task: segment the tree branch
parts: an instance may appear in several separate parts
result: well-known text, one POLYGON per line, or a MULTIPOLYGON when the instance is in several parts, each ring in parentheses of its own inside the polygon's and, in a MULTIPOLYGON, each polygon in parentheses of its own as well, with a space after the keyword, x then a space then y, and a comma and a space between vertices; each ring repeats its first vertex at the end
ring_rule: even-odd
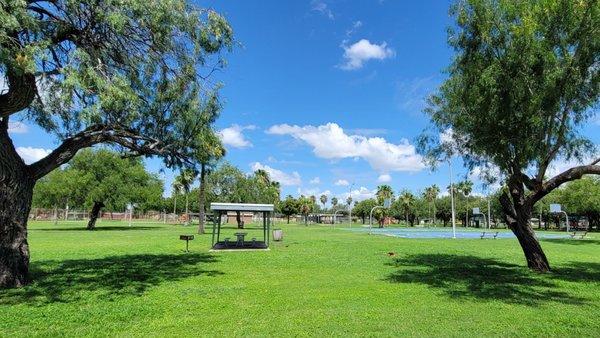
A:
POLYGON ((24 109, 28 108, 33 101, 37 93, 37 87, 35 81, 35 75, 26 73, 24 74, 17 74, 13 71, 8 70, 6 75, 8 79, 8 92, 0 95, 0 118, 5 118, 24 109))
POLYGON ((119 127, 103 125, 93 125, 73 136, 65 139, 61 145, 44 158, 28 166, 30 172, 35 180, 39 179, 61 165, 67 163, 81 149, 90 147, 96 144, 105 143, 117 144, 139 155, 159 155, 166 156, 170 155, 183 158, 183 155, 174 150, 169 146, 164 145, 161 141, 143 136, 134 131, 119 127))
POLYGON ((580 179, 583 175, 590 174, 600 175, 600 165, 598 165, 600 158, 599 158, 587 165, 577 166, 569 169, 555 176, 546 182, 542 184, 541 188, 528 197, 529 200, 532 204, 538 201, 542 198, 561 185, 567 182, 575 180, 580 179))

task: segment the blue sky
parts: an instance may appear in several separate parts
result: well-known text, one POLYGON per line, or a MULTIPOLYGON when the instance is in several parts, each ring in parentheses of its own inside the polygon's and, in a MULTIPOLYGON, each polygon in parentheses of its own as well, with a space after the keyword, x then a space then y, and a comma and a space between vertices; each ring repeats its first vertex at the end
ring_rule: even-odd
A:
MULTIPOLYGON (((283 1, 197 1, 198 6, 213 8, 225 15, 233 27, 240 45, 227 55, 228 67, 215 76, 223 85, 224 110, 217 124, 228 151, 227 160, 247 171, 262 167, 283 184, 282 195, 315 194, 325 193, 343 198, 352 190, 354 199, 369 198, 378 184, 389 184, 397 191, 406 188, 416 192, 433 183, 445 188, 448 184, 448 167, 432 172, 421 164, 413 146, 415 137, 430 123, 422 111, 425 97, 444 79, 443 71, 452 59, 452 51, 447 45, 446 28, 452 23, 448 13, 449 1, 343 1, 317 1, 305 0, 283 1)), ((56 142, 35 127, 27 124, 13 128, 12 137, 24 156, 35 157, 56 146, 56 142)), ((466 173, 457 159, 454 164, 456 180, 463 179, 466 173)), ((596 125, 583 131, 599 142, 596 125)), ((150 170, 158 171, 162 164, 156 160, 148 160, 150 170)), ((166 171, 164 175, 168 187, 174 174, 166 171)))

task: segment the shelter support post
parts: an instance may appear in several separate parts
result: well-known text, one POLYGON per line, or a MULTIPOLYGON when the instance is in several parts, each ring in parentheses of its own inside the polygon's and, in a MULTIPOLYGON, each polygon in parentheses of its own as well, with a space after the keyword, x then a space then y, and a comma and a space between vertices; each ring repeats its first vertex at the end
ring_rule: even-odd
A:
POLYGON ((222 218, 222 214, 220 210, 218 214, 217 225, 217 244, 220 240, 220 234, 222 218))

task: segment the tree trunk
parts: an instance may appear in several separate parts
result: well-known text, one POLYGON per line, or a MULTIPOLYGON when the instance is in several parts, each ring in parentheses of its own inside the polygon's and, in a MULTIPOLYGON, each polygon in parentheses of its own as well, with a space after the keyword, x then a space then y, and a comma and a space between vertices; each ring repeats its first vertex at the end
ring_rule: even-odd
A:
POLYGON ((95 201, 91 212, 90 219, 87 226, 87 230, 94 230, 95 228, 96 222, 100 214, 101 209, 105 206, 103 202, 101 201, 95 201))
POLYGON ((287 215, 287 224, 291 223, 290 222, 290 215, 287 215))
POLYGON ((185 212, 186 220, 186 224, 187 226, 190 222, 189 213, 189 194, 190 193, 186 192, 186 197, 185 202, 186 200, 185 212))
POLYGON ((237 220, 238 229, 242 229, 244 228, 244 224, 243 224, 241 216, 241 212, 240 211, 236 211, 236 222, 237 220))
POLYGON ((507 192, 500 196, 500 201, 505 215, 504 216, 508 227, 510 228, 517 238, 525 256, 529 268, 538 272, 546 272, 550 271, 550 266, 541 246, 538 241, 532 228, 530 222, 532 211, 532 206, 524 202, 524 190, 519 186, 514 186, 511 190, 512 200, 509 198, 507 192))
POLYGON ((518 239, 525 256, 529 268, 539 272, 547 272, 551 270, 547 258, 540 245, 531 226, 528 221, 513 223, 509 225, 511 229, 518 239))
MULTIPOLYGON (((28 173, 27 167, 16 152, 4 126, 0 134, 0 288, 20 287, 29 283, 29 251, 27 239, 27 221, 30 210, 35 182, 28 173)), ((7 124, 6 120, 1 122, 7 124)))
POLYGON ((199 221, 198 234, 205 234, 205 182, 206 168, 204 164, 202 164, 201 169, 199 181, 199 221))

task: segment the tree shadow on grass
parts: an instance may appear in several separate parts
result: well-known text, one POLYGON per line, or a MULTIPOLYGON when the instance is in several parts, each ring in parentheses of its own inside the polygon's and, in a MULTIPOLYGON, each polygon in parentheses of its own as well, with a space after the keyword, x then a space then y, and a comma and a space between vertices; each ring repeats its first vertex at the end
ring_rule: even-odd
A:
POLYGON ((154 255, 150 254, 114 256, 96 259, 82 259, 59 261, 44 261, 31 264, 33 283, 25 287, 18 289, 0 290, 0 305, 6 305, 24 303, 39 305, 58 302, 66 303, 75 302, 83 298, 92 297, 100 297, 104 299, 113 299, 126 295, 142 296, 147 289, 155 286, 184 279, 189 277, 222 275, 220 271, 207 269, 208 264, 216 262, 214 256, 207 254, 170 254, 154 255))
POLYGON ((569 238, 565 239, 551 238, 541 238, 540 240, 543 244, 543 242, 559 244, 576 245, 600 245, 600 240, 586 238, 582 239, 573 239, 569 238))
POLYGON ((89 232, 98 231, 129 231, 152 230, 158 230, 162 228, 158 226, 151 227, 153 226, 130 226, 132 227, 126 226, 98 226, 93 230, 89 230, 85 227, 71 227, 51 228, 53 227, 47 228, 36 228, 29 230, 34 232, 37 231, 91 231, 89 232))
MULTIPOLYGON (((388 264, 399 269, 385 279, 395 283, 412 283, 423 284, 439 290, 452 298, 494 301, 532 306, 537 306, 549 302, 557 302, 571 304, 584 304, 588 300, 578 296, 572 295, 564 291, 554 282, 553 278, 568 280, 567 276, 578 273, 582 268, 574 265, 570 270, 562 270, 557 274, 538 274, 530 271, 525 267, 501 262, 496 260, 477 257, 446 254, 418 254, 396 259, 388 264)), ((570 281, 580 281, 595 278, 600 278, 600 270, 597 266, 593 271, 588 271, 584 278, 570 281)))
POLYGON ((600 263, 590 262, 571 262, 562 266, 553 268, 551 276, 556 279, 572 282, 583 282, 596 283, 600 282, 600 263))

